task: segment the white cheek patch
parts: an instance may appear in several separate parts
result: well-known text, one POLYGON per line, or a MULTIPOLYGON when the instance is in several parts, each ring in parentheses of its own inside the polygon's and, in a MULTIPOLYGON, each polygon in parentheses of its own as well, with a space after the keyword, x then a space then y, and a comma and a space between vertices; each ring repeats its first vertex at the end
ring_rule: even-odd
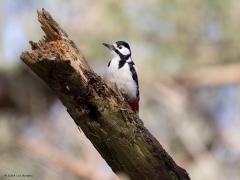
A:
POLYGON ((123 49, 118 48, 118 52, 119 50, 121 54, 125 55, 129 55, 130 53, 129 49, 124 47, 121 48, 123 49))

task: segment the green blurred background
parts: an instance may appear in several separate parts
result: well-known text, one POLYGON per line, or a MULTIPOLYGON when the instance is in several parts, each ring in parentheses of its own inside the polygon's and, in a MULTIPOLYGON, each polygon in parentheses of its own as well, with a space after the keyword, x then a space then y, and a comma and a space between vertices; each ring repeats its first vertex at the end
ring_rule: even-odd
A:
POLYGON ((28 40, 38 41, 43 35, 36 17, 36 9, 46 8, 66 31, 85 55, 91 65, 97 73, 102 74, 108 62, 110 56, 101 43, 106 42, 111 43, 121 39, 130 43, 134 61, 138 68, 139 75, 141 100, 140 109, 140 115, 147 127, 176 161, 180 165, 187 169, 192 179, 197 180, 208 180, 219 179, 238 180, 240 176, 240 93, 240 0, 197 0, 193 1, 189 0, 182 1, 178 0, 120 1, 108 0, 104 1, 82 0, 41 0, 0 0, 0 158, 0 179, 13 179, 24 174, 26 179, 49 180, 87 179, 94 180, 109 180, 118 179, 84 135, 80 133, 63 106, 45 84, 37 77, 20 61, 19 57, 22 51, 29 49, 28 40))

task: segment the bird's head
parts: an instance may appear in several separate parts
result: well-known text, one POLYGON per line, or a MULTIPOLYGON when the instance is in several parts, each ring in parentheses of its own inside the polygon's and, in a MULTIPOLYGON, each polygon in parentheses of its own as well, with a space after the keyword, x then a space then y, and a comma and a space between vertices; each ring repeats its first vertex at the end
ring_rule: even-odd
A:
POLYGON ((118 41, 113 44, 112 45, 110 44, 103 43, 104 46, 108 48, 115 57, 118 56, 121 58, 119 59, 128 59, 131 55, 131 51, 130 47, 128 43, 124 41, 118 41))

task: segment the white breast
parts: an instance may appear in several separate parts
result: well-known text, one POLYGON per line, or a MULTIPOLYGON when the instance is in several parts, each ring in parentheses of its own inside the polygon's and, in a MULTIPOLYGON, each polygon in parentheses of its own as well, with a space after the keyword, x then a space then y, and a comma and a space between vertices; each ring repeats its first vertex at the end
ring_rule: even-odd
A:
POLYGON ((136 99, 137 93, 137 87, 135 82, 132 77, 132 76, 128 63, 125 63, 124 66, 119 69, 119 63, 120 59, 117 57, 116 57, 112 59, 109 68, 108 66, 105 72, 104 77, 106 80, 116 84, 119 89, 128 96, 129 100, 133 100, 136 99))

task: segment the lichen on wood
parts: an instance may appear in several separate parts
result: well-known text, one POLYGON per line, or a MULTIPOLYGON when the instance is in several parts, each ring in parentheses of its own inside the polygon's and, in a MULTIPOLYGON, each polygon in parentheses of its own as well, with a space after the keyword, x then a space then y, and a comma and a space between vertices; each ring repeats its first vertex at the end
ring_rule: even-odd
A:
POLYGON ((184 180, 190 179, 187 173, 183 168, 179 167, 159 143, 144 126, 142 120, 134 113, 116 88, 105 83, 102 78, 91 69, 83 55, 74 42, 69 39, 67 34, 50 15, 46 10, 42 9, 38 14, 38 18, 45 35, 38 43, 34 42, 30 42, 32 50, 23 52, 21 58, 27 66, 29 66, 56 94, 66 108, 72 118, 84 133, 115 173, 124 173, 134 180, 142 180, 147 179, 155 180, 179 179, 184 180))

